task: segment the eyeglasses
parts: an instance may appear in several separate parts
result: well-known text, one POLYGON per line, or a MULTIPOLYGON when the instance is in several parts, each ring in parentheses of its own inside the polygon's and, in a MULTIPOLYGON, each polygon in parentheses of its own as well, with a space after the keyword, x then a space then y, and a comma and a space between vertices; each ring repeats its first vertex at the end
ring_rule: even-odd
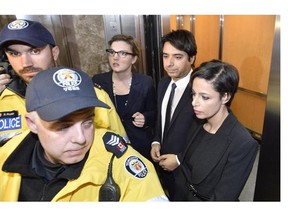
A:
POLYGON ((118 52, 112 49, 106 49, 106 51, 108 54, 108 55, 112 57, 116 54, 118 55, 118 57, 124 58, 128 55, 130 55, 134 56, 134 54, 132 53, 127 52, 123 51, 118 51, 118 52))

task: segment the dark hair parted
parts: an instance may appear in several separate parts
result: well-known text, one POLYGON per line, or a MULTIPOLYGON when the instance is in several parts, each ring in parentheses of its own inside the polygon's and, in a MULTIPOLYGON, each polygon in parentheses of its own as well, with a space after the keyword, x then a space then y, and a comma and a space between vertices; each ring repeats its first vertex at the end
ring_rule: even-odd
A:
POLYGON ((108 43, 109 47, 111 46, 113 42, 117 41, 121 41, 125 42, 130 45, 131 49, 131 50, 134 55, 135 56, 139 57, 139 52, 140 54, 139 50, 138 45, 134 38, 132 36, 123 34, 118 34, 116 35, 115 35, 110 39, 108 43))
MULTIPOLYGON (((197 48, 197 47, 195 39, 193 33, 187 30, 181 29, 179 30, 174 30, 167 34, 163 36, 161 40, 162 48, 166 42, 168 42, 178 50, 186 52, 189 57, 192 58, 194 55, 196 60, 197 48)), ((194 67, 194 62, 193 65, 194 67)))
POLYGON ((239 74, 237 68, 230 64, 215 59, 208 62, 204 62, 198 67, 194 70, 191 76, 191 83, 193 86, 193 80, 198 77, 206 80, 210 82, 215 90, 215 91, 219 92, 221 97, 226 93, 230 95, 230 99, 226 104, 229 108, 231 104, 231 103, 238 88, 239 82, 239 74))

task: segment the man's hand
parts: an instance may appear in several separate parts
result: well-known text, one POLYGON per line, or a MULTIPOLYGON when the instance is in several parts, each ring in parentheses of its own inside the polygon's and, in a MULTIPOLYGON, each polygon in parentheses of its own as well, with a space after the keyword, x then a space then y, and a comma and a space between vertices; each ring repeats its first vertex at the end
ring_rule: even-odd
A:
POLYGON ((161 145, 157 143, 156 144, 152 144, 151 150, 150 153, 151 157, 153 161, 158 163, 160 161, 159 156, 160 158, 160 153, 161 145))
POLYGON ((7 74, 0 74, 0 93, 5 89, 7 84, 11 81, 10 76, 7 74))
POLYGON ((176 155, 174 154, 164 154, 166 155, 161 155, 158 159, 160 160, 159 165, 160 166, 164 169, 162 170, 168 171, 172 171, 176 169, 179 165, 176 159, 176 155))

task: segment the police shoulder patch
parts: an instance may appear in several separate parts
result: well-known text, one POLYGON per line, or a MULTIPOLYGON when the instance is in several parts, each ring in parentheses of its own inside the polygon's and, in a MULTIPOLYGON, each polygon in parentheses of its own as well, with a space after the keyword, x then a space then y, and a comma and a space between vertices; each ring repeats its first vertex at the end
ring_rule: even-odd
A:
POLYGON ((98 88, 98 89, 102 90, 102 89, 101 85, 100 85, 96 83, 94 83, 94 87, 98 88))
POLYGON ((126 152, 127 148, 127 144, 123 137, 119 135, 112 132, 107 131, 102 138, 105 145, 106 150, 115 154, 117 158, 119 158, 126 152))
POLYGON ((136 156, 130 156, 126 159, 125 163, 125 167, 126 171, 132 175, 133 176, 139 179, 144 178, 145 178, 148 173, 148 169, 144 162, 138 157, 136 156))

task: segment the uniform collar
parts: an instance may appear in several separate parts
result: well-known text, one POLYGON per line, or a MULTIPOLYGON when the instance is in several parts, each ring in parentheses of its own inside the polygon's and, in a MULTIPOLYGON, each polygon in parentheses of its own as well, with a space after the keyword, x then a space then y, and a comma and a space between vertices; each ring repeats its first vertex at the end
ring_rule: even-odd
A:
MULTIPOLYGON (((7 172, 19 173, 26 176, 36 176, 34 169, 35 169, 37 174, 41 176, 46 178, 46 172, 44 171, 48 169, 48 162, 43 165, 46 166, 46 169, 39 167, 39 162, 40 158, 35 156, 42 151, 43 153, 43 150, 39 142, 37 135, 30 132, 18 146, 11 154, 7 159, 4 164, 2 169, 7 172), (38 160, 37 165, 35 165, 35 160, 38 160), (38 152, 37 154, 34 152, 38 152)), ((58 178, 64 178, 68 180, 75 179, 79 177, 83 167, 88 157, 89 151, 81 162, 71 165, 65 167, 59 175, 58 178)), ((43 162, 43 158, 40 160, 43 162)))
POLYGON ((15 76, 11 82, 7 85, 7 89, 15 93, 16 94, 17 94, 23 98, 25 97, 25 96, 27 85, 19 76, 15 76))

